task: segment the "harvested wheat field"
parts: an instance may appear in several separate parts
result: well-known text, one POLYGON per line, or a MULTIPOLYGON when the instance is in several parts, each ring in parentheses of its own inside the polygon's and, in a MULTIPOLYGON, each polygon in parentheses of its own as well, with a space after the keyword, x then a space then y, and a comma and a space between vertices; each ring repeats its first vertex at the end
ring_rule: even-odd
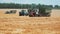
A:
POLYGON ((60 17, 60 9, 52 9, 51 16, 52 17, 60 17))
POLYGON ((9 14, 4 14, 1 10, 0 12, 0 34, 60 34, 60 17, 34 17, 22 16, 15 15, 9 14))

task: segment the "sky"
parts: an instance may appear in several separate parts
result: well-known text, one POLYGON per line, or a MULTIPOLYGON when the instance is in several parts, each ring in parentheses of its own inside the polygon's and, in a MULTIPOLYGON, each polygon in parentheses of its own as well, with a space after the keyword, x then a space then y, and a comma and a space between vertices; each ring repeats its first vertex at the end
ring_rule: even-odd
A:
POLYGON ((30 4, 35 3, 33 4, 38 4, 41 3, 39 4, 51 5, 60 5, 60 0, 0 0, 0 3, 13 3, 24 4, 30 4))

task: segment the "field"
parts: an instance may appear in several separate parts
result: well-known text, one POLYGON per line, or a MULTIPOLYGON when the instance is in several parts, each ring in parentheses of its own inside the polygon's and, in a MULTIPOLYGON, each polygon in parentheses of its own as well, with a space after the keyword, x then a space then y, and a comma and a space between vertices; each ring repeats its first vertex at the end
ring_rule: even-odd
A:
POLYGON ((60 9, 53 9, 51 15, 51 17, 60 17, 60 9))
POLYGON ((6 10, 0 10, 0 34, 60 34, 60 17, 34 17, 22 16, 18 16, 18 14, 4 14, 4 11, 6 10))

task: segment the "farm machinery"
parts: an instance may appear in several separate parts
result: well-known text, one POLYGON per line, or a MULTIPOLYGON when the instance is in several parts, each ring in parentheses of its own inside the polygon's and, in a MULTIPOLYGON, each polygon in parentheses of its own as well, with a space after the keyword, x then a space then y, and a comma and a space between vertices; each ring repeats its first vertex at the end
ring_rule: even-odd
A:
POLYGON ((37 9, 28 9, 28 11, 22 10, 23 11, 19 12, 19 16, 24 16, 35 17, 49 17, 51 12, 51 10, 47 9, 42 9, 44 10, 39 9, 41 10, 37 9))

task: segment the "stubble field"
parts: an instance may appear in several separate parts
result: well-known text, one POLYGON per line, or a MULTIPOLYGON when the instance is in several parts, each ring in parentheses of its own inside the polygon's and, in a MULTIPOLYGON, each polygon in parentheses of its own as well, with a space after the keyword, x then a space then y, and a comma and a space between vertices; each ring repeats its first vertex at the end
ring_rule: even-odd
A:
POLYGON ((4 12, 0 11, 0 34, 60 34, 60 17, 33 17, 23 16, 19 16, 16 14, 4 14, 4 12))

